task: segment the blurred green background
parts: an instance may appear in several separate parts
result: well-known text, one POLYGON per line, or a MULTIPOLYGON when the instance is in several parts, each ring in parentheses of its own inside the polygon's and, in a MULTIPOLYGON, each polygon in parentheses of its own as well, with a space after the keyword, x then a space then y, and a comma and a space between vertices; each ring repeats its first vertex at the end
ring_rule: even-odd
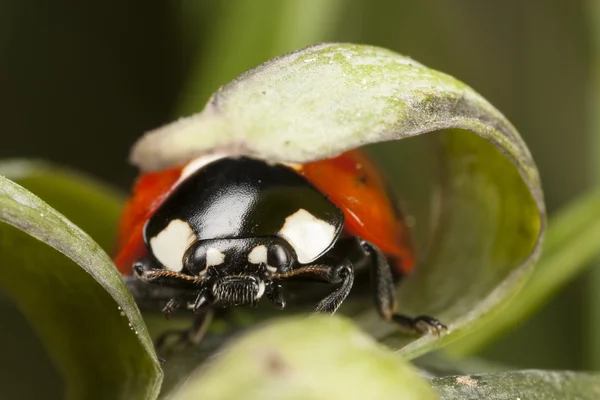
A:
MULTIPOLYGON (((96 176, 127 190, 136 172, 125 160, 130 146, 140 134, 182 115, 200 110, 208 95, 231 78, 271 57, 319 41, 347 41, 385 46, 465 81, 493 103, 516 126, 528 144, 541 171, 549 213, 553 213, 599 182, 600 124, 595 118, 600 76, 594 48, 599 23, 594 23, 598 1, 512 0, 485 2, 478 0, 290 0, 286 0, 86 1, 3 0, 0 4, 0 158, 27 157, 50 159, 96 176)), ((600 273, 596 267, 579 276, 532 318, 481 353, 484 357, 521 368, 583 369, 600 368, 600 348, 596 348, 600 334, 600 273)), ((41 391, 49 398, 59 397, 61 383, 26 324, 15 310, 6 305, 0 311, 0 374, 2 382, 24 382, 18 398, 31 398, 41 391)), ((392 153, 374 149, 383 165, 392 153)), ((417 186, 421 176, 411 176, 406 187, 417 186)))

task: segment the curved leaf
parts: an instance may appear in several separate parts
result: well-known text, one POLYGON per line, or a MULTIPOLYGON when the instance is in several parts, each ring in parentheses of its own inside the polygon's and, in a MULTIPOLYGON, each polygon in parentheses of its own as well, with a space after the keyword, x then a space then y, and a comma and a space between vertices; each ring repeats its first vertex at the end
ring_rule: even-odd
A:
POLYGON ((59 212, 92 237, 107 253, 111 253, 115 244, 115 235, 125 198, 124 194, 117 191, 112 187, 97 181, 83 174, 53 164, 49 162, 38 160, 10 159, 0 161, 0 174, 30 191, 59 212))
MULTIPOLYGON (((65 380, 68 398, 148 399, 156 397, 162 375, 154 350, 136 305, 110 258, 89 236, 54 209, 27 190, 0 175, 0 222, 0 251, 3 255, 0 267, 0 286, 22 311, 39 335, 42 342, 65 380)), ((81 178, 69 180, 70 174, 44 164, 9 163, 1 165, 0 170, 30 185, 54 194, 53 202, 67 208, 77 208, 76 213, 87 213, 90 221, 103 215, 105 205, 110 216, 111 203, 101 201, 106 194, 99 192, 89 197, 99 186, 81 178), (36 185, 36 179, 43 177, 43 183, 36 185)))
POLYGON ((478 375, 445 377, 432 380, 433 387, 439 391, 442 400, 483 399, 561 400, 577 399, 582 400, 591 400, 600 398, 600 374, 551 371, 528 370, 478 375))
POLYGON ((600 235, 600 190, 595 190, 580 197, 551 217, 549 221, 543 252, 530 279, 510 304, 499 312, 495 317, 494 322, 452 344, 444 350, 461 356, 476 353, 499 337, 517 326, 547 302, 550 297, 556 293, 586 268, 600 253, 598 242, 600 235))
POLYGON ((485 323, 523 284, 538 256, 545 225, 545 211, 538 173, 527 147, 511 124, 476 92, 452 77, 425 67, 409 58, 381 48, 349 44, 320 44, 274 59, 244 74, 218 91, 203 111, 147 134, 134 147, 130 160, 143 170, 152 170, 187 161, 201 154, 222 151, 276 161, 301 162, 333 156, 351 148, 371 143, 401 139, 435 131, 440 157, 440 184, 431 249, 417 269, 401 286, 399 309, 410 314, 431 314, 449 324, 450 332, 439 340, 431 335, 416 339, 398 335, 391 324, 382 323, 372 311, 358 320, 371 333, 380 338, 393 333, 389 339, 408 357, 414 357, 458 337, 485 323))
POLYGON ((318 317, 287 319, 255 330, 232 343, 214 358, 206 368, 200 370, 173 395, 169 398, 174 400, 197 399, 275 399, 279 398, 294 399, 416 399, 423 400, 439 398, 426 382, 418 377, 414 368, 400 357, 381 347, 367 335, 356 329, 353 324, 339 318, 318 317))

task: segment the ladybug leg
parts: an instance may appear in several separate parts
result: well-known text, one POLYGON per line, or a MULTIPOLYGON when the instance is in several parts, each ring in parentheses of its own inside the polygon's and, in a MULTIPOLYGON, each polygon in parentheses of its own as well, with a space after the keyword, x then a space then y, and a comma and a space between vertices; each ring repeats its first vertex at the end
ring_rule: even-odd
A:
POLYGON ((271 281, 267 283, 266 291, 267 297, 271 303, 281 310, 285 309, 286 303, 283 294, 282 285, 278 284, 271 281))
POLYGON ((162 313, 168 318, 170 318, 171 314, 181 308, 186 306, 189 302, 194 300, 195 296, 189 293, 184 294, 180 294, 169 299, 169 300, 166 304, 162 309, 162 313))
POLYGON ((156 352, 172 354, 174 352, 183 350, 187 347, 199 344, 206 332, 212 320, 214 311, 212 310, 213 300, 209 297, 207 288, 202 288, 199 292, 191 293, 185 293, 170 299, 162 310, 168 318, 173 312, 180 308, 187 307, 192 308, 196 316, 193 324, 191 328, 183 330, 170 330, 163 333, 155 342, 156 352), (170 341, 171 337, 175 337, 175 342, 170 341))
POLYGON ((352 265, 348 260, 344 259, 340 265, 325 266, 325 276, 322 276, 326 282, 333 284, 341 283, 341 285, 332 293, 320 302, 314 309, 314 314, 325 313, 333 314, 349 294, 353 284, 354 278, 354 269, 352 265))
POLYGON ((392 321, 398 324, 405 329, 419 334, 434 333, 438 336, 447 329, 446 325, 434 318, 425 315, 414 317, 410 317, 396 313, 396 291, 390 267, 386 258, 377 247, 370 243, 365 241, 361 241, 361 245, 371 258, 373 264, 371 269, 372 273, 372 279, 375 286, 375 301, 379 314, 387 321, 392 321))
POLYGON ((162 333, 156 341, 155 344, 156 351, 160 354, 167 356, 191 346, 198 345, 204 337, 212 321, 214 312, 212 309, 208 309, 204 313, 196 315, 194 322, 191 328, 184 330, 170 330, 162 333), (174 342, 170 343, 169 342, 172 337, 176 338, 174 342))
POLYGON ((187 332, 187 339, 186 339, 189 344, 195 345, 199 344, 204 337, 213 319, 214 314, 214 310, 208 309, 203 314, 199 314, 194 320, 193 326, 187 332))
POLYGON ((332 293, 321 301, 314 309, 314 314, 326 313, 333 314, 338 308, 348 295, 352 287, 354 279, 354 269, 352 263, 346 259, 338 259, 326 255, 318 260, 319 264, 301 267, 285 273, 273 274, 272 279, 277 280, 291 278, 312 278, 332 284, 340 284, 340 286, 332 293))

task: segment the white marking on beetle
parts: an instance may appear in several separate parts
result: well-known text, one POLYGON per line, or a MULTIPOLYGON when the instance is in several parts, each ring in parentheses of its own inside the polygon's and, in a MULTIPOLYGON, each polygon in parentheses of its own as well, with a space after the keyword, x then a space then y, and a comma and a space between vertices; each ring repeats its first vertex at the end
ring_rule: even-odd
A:
POLYGON ((223 264, 225 259, 225 254, 223 254, 220 250, 211 247, 207 249, 206 256, 206 266, 207 268, 211 266, 217 266, 223 264))
POLYGON ((277 272, 277 268, 269 265, 267 263, 266 267, 269 272, 273 273, 277 272))
POLYGON ((267 262, 267 249, 265 245, 258 245, 252 249, 248 255, 248 261, 253 264, 259 264, 263 263, 266 264, 267 262))
POLYGON ((182 259, 185 252, 190 245, 196 240, 196 236, 189 224, 181 219, 174 219, 158 234, 154 237, 150 239, 150 244, 153 254, 164 267, 170 270, 177 272, 181 271, 183 267, 183 263, 182 259))
POLYGON ((311 262, 315 259, 325 250, 329 247, 335 238, 336 230, 334 226, 323 220, 317 218, 304 209, 300 209, 295 213, 286 218, 284 224, 279 232, 292 246, 295 250, 299 262, 303 264, 311 262))
POLYGON ((259 289, 255 297, 255 300, 259 300, 263 295, 265 291, 265 283, 262 281, 260 281, 259 284, 259 289))

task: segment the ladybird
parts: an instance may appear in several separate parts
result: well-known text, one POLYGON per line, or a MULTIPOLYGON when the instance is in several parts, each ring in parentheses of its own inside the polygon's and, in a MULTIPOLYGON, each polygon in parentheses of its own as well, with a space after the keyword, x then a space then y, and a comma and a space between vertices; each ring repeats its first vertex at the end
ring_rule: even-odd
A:
POLYGON ((388 192, 385 181, 373 163, 360 150, 351 150, 334 158, 303 164, 270 163, 256 159, 215 154, 202 156, 185 165, 162 171, 145 173, 139 177, 123 214, 120 226, 116 264, 139 304, 162 302, 164 313, 168 315, 179 309, 190 309, 197 315, 193 327, 184 333, 187 341, 198 343, 215 310, 244 305, 255 306, 264 297, 279 309, 286 308, 286 297, 281 284, 286 281, 320 281, 335 286, 314 308, 315 313, 334 313, 350 292, 358 271, 370 270, 377 310, 384 319, 420 334, 431 332, 438 334, 447 328, 439 320, 428 316, 409 317, 396 312, 395 280, 413 270, 415 257, 407 228, 395 200, 388 192))

